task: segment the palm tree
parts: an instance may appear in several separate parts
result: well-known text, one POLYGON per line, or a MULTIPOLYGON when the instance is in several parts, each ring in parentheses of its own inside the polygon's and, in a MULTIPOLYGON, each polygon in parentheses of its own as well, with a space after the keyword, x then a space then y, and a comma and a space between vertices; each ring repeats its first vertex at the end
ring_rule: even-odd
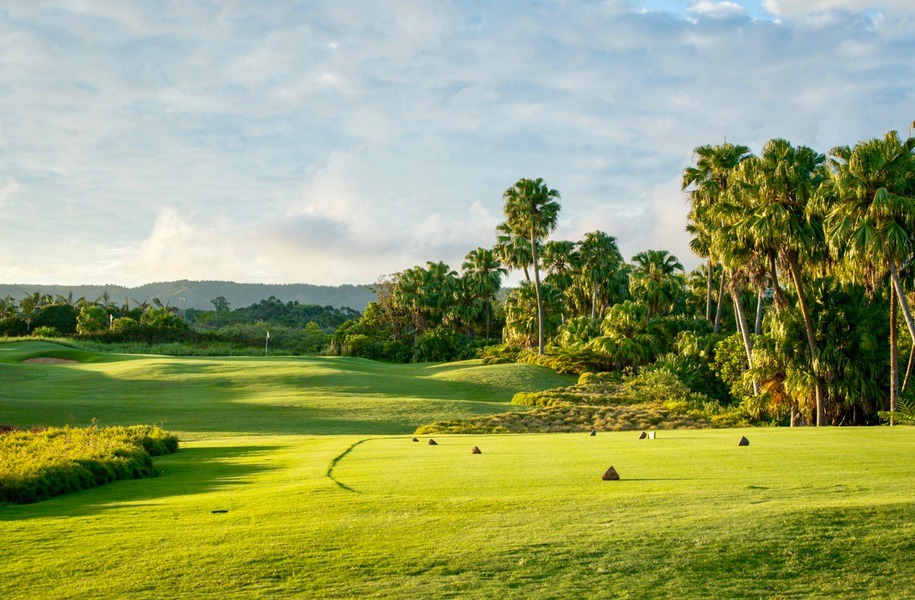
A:
POLYGON ((510 270, 522 269, 526 281, 531 282, 529 267, 532 263, 531 247, 528 240, 524 237, 519 236, 512 231, 508 223, 502 223, 496 227, 497 237, 497 242, 494 248, 494 252, 499 261, 510 270))
MULTIPOLYGON (((899 275, 900 266, 911 260, 913 253, 913 236, 915 229, 915 137, 901 141, 896 132, 890 131, 883 138, 859 142, 853 149, 846 146, 834 148, 829 155, 829 179, 823 199, 826 204, 826 234, 832 251, 851 267, 847 271, 854 280, 863 281, 874 272, 888 273, 891 285, 913 342, 915 342, 915 325, 899 275)), ((895 394, 891 394, 890 412, 896 412, 895 394)))
POLYGON ((579 251, 581 258, 583 279, 588 283, 591 293, 591 320, 596 322, 600 301, 600 290, 610 288, 613 279, 621 269, 624 261, 618 247, 616 238, 598 230, 584 234, 584 238, 579 244, 579 251))
POLYGON ((568 240, 547 241, 543 248, 542 257, 542 265, 548 274, 546 279, 555 287, 564 293, 572 286, 576 272, 579 268, 580 256, 576 250, 576 243, 568 240))
POLYGON ((793 147, 786 139, 772 139, 765 145, 759 157, 752 157, 741 164, 737 172, 738 180, 733 189, 740 199, 744 210, 735 227, 740 237, 746 238, 768 267, 769 276, 774 286, 777 307, 784 306, 787 301, 779 283, 779 267, 784 268, 790 276, 798 301, 798 306, 803 316, 808 345, 810 370, 815 382, 816 404, 816 425, 825 425, 826 411, 825 389, 818 356, 818 345, 806 289, 809 285, 800 264, 815 265, 823 264, 826 258, 821 251, 824 247, 821 223, 812 216, 809 205, 823 178, 822 166, 826 157, 806 146, 793 147))
MULTIPOLYGON (((717 146, 705 145, 694 148, 694 153, 697 157, 696 166, 685 168, 682 177, 682 189, 692 188, 688 193, 690 208, 688 219, 687 231, 694 236, 690 248, 699 256, 708 259, 707 303, 706 318, 712 323, 711 311, 713 290, 712 275, 714 271, 714 265, 717 260, 713 253, 712 238, 717 230, 715 212, 716 206, 728 191, 733 169, 750 155, 750 149, 745 146, 725 143, 717 146)), ((722 279, 719 287, 718 306, 714 322, 716 333, 719 329, 724 275, 722 271, 722 279)))
POLYGON ((501 264, 492 250, 484 248, 477 248, 467 254, 462 265, 464 277, 468 282, 471 290, 485 303, 486 317, 486 340, 490 339, 491 307, 492 301, 501 288, 502 277, 507 274, 507 270, 501 264))
POLYGON ((648 250, 635 255, 632 260, 636 264, 630 275, 630 293, 635 299, 643 301, 649 308, 648 317, 659 316, 662 311, 671 312, 674 308, 679 298, 683 295, 685 282, 682 276, 684 270, 682 265, 676 257, 665 250, 648 250))
POLYGON ((630 366, 638 366, 649 362, 660 347, 659 340, 649 317, 647 304, 635 301, 625 301, 611 307, 601 325, 601 335, 590 342, 590 348, 618 369, 630 366))
POLYGON ((538 243, 556 228, 560 207, 558 191, 547 187, 541 178, 531 180, 522 178, 503 193, 504 211, 507 218, 506 223, 513 234, 529 240, 530 244, 538 313, 538 354, 544 354, 544 311, 538 263, 538 243))
POLYGON ((0 319, 4 319, 15 315, 17 309, 15 300, 12 296, 6 295, 8 296, 0 298, 0 319))
MULTIPOLYGON (((537 342, 539 334, 539 314, 537 309, 538 301, 534 284, 524 281, 507 296, 505 303, 505 342, 530 347, 537 342)), ((544 310, 544 332, 553 332, 559 328, 562 300, 561 296, 557 289, 545 282, 541 289, 541 296, 540 300, 548 310, 544 310)))
POLYGON ((37 291, 30 295, 26 295, 19 303, 19 309, 27 326, 27 333, 30 333, 30 327, 31 321, 35 313, 43 306, 48 303, 49 297, 37 291))

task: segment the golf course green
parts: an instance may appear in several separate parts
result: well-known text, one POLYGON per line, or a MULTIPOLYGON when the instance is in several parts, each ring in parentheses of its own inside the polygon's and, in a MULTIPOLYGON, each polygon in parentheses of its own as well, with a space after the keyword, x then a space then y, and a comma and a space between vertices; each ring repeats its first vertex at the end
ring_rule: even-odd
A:
POLYGON ((418 426, 432 421, 527 409, 508 403, 514 393, 568 385, 575 379, 525 364, 483 365, 478 361, 444 364, 392 365, 356 359, 323 357, 189 358, 91 353, 46 342, 0 342, 0 423, 18 426, 155 423, 180 436, 179 452, 155 459, 160 477, 118 482, 29 505, 0 505, 0 598, 242 598, 311 597, 636 598, 901 598, 915 596, 915 430, 909 427, 687 430, 658 431, 656 439, 638 439, 638 433, 473 435, 412 436, 418 426), (620 474, 620 481, 601 480, 610 465, 620 474), (22 362, 36 358, 76 361, 52 363, 22 362), (737 446, 742 435, 751 445, 737 446))

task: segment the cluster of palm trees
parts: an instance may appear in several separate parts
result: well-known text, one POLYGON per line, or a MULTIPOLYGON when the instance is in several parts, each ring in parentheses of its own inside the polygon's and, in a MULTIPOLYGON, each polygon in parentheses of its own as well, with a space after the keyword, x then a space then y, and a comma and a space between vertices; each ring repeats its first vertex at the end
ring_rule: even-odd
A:
MULTIPOLYGON (((549 350, 548 344, 560 333, 580 346, 590 334, 598 338, 609 309, 620 302, 636 300, 644 304, 645 321, 683 310, 686 290, 682 264, 666 251, 650 250, 639 254, 627 265, 620 252, 615 238, 601 231, 588 232, 579 242, 546 239, 556 227, 560 208, 558 191, 547 186, 542 179, 521 179, 503 193, 505 221, 496 228, 497 239, 494 248, 477 248, 466 255, 460 275, 443 262, 429 262, 397 273, 376 285, 377 302, 370 305, 362 319, 341 329, 337 338, 345 353, 358 353, 367 349, 367 356, 389 358, 401 349, 396 345, 442 333, 459 333, 469 340, 492 340, 494 323, 509 346, 533 348, 540 355, 549 350), (502 281, 508 270, 523 271, 524 281, 505 295, 501 294, 502 281), (393 352, 378 350, 387 343, 393 352), (375 340, 367 345, 365 337, 375 340)), ((606 364, 632 364, 627 358, 607 357, 606 364)), ((400 355, 428 359, 426 353, 408 352, 400 355)), ((650 352, 641 352, 645 357, 656 352, 655 344, 650 352)))
POLYGON ((77 333, 95 333, 110 329, 114 323, 122 327, 131 323, 150 322, 155 318, 162 318, 173 314, 175 309, 155 298, 150 302, 125 298, 122 304, 115 302, 107 291, 93 301, 82 297, 75 299, 72 294, 53 296, 36 291, 25 295, 18 301, 10 295, 0 298, 0 335, 31 335, 35 325, 42 327, 42 333, 53 335, 69 335, 77 333))
POLYGON ((915 249, 915 138, 901 139, 895 131, 882 137, 832 149, 826 156, 806 146, 795 146, 783 139, 771 139, 755 157, 746 146, 727 144, 695 148, 696 163, 683 172, 683 186, 691 203, 687 229, 692 235, 692 249, 707 260, 706 319, 719 326, 713 314, 714 278, 718 277, 718 315, 727 290, 735 313, 755 392, 768 391, 770 397, 790 403, 793 413, 810 405, 816 424, 824 425, 841 405, 875 406, 880 400, 879 374, 861 369, 862 358, 880 348, 881 338, 890 340, 889 408, 894 411, 900 389, 897 367, 897 308, 913 341, 915 329, 908 302, 906 281, 915 249), (756 291, 760 316, 765 294, 772 293, 774 307, 762 349, 754 348, 762 319, 758 315, 755 331, 750 331, 741 296, 748 289, 756 291), (874 324, 866 306, 851 306, 852 299, 886 310, 883 333, 863 327, 874 324), (855 312, 859 323, 849 322, 847 332, 829 328, 855 312), (797 345, 797 328, 804 343, 797 345), (858 348, 846 347, 852 339, 858 348))

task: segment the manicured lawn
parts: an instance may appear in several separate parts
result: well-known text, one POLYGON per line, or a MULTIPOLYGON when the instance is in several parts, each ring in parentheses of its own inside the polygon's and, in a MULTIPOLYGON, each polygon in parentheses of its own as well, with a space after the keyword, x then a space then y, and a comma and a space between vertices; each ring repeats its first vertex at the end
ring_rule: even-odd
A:
MULTIPOLYGON (((142 597, 503 597, 838 598, 915 596, 915 428, 662 431, 655 440, 638 440, 635 432, 483 436, 434 436, 439 445, 411 441, 410 424, 437 418, 385 405, 405 403, 412 409, 444 413, 507 408, 499 387, 546 376, 509 364, 503 372, 477 364, 397 367, 339 360, 172 359, 147 357, 64 366, 0 364, 0 422, 8 422, 7 397, 29 424, 59 414, 53 398, 70 410, 80 406, 105 421, 175 419, 188 442, 174 455, 155 459, 163 474, 155 479, 119 482, 33 505, 0 507, 0 598, 142 597), (314 402, 321 403, 324 418, 297 416, 314 402), (613 464, 622 480, 606 483, 600 477, 613 464), (181 393, 192 406, 174 417, 181 393), (748 447, 736 446, 741 434, 751 439, 748 447), (123 396, 137 398, 125 409, 123 396), (296 395, 296 386, 314 386, 296 395)), ((0 344, 0 361, 11 353, 0 344)))

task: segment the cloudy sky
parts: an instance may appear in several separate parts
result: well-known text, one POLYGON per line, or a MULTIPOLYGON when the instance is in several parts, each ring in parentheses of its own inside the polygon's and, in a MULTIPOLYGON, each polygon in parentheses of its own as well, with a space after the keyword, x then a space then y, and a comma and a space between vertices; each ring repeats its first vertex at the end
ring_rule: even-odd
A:
POLYGON ((457 269, 468 250, 494 244, 494 228, 502 219, 501 193, 521 177, 541 177, 563 196, 557 239, 577 239, 596 228, 616 236, 626 257, 649 248, 668 248, 689 267, 696 265, 683 231, 686 206, 678 182, 695 146, 726 141, 747 144, 755 152, 770 138, 781 137, 822 150, 899 130, 906 135, 915 115, 915 3, 910 0, 519 0, 225 1, 215 0, 0 0, 0 283, 133 284, 187 278, 273 283, 364 283, 429 260, 443 260, 457 269))

